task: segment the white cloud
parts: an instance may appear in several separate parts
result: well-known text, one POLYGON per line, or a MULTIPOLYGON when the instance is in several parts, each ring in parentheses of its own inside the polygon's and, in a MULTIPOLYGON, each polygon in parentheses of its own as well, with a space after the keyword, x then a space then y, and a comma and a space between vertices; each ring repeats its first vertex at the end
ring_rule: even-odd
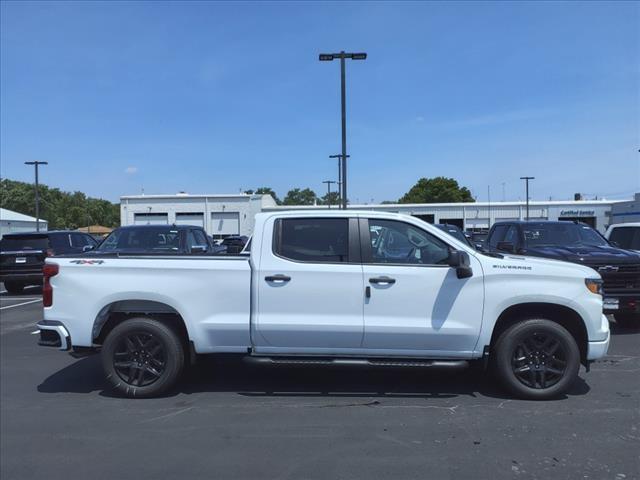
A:
POLYGON ((123 171, 127 174, 132 175, 136 173, 137 173, 138 169, 137 167, 133 166, 129 166, 123 171))

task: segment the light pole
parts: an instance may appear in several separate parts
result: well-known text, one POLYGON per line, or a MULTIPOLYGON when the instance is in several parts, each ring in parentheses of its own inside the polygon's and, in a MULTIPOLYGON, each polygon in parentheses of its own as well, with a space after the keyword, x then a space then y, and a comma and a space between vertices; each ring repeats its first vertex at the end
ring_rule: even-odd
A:
POLYGON ((345 59, 360 60, 364 60, 368 57, 366 53, 348 53, 341 51, 340 53, 324 54, 319 55, 319 61, 332 61, 335 59, 340 59, 341 75, 341 101, 342 147, 342 153, 341 196, 342 208, 347 209, 347 175, 346 160, 347 156, 346 141, 346 110, 345 59))
MULTIPOLYGON (((338 180, 337 182, 339 198, 340 200, 342 197, 341 191, 342 183, 342 164, 343 160, 341 154, 337 154, 335 155, 330 155, 329 158, 332 159, 338 159, 338 180)), ((346 164, 346 159, 350 157, 351 156, 347 155, 345 157, 345 162, 346 164)))
POLYGON ((331 184, 336 183, 338 183, 337 182, 329 180, 326 180, 321 183, 326 183, 327 185, 327 197, 328 207, 330 210, 331 206, 331 196, 330 198, 331 190, 331 184))
POLYGON ((35 169, 35 203, 36 225, 36 231, 39 232, 39 165, 48 165, 48 162, 42 161, 31 161, 29 162, 23 162, 27 165, 34 165, 35 169))
POLYGON ((529 181, 535 179, 535 177, 526 176, 524 177, 520 177, 521 180, 525 180, 526 188, 526 221, 529 221, 529 181))

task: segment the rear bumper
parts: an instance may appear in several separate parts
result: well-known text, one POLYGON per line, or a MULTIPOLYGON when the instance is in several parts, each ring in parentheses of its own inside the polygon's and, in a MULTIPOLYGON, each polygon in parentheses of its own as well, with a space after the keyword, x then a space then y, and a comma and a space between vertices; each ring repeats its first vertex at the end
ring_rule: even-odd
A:
POLYGON ((41 271, 39 272, 11 273, 9 272, 0 272, 0 282, 6 282, 8 281, 13 282, 23 283, 27 285, 35 285, 42 284, 43 280, 43 276, 41 271))
POLYGON ((39 336, 38 345, 49 347, 56 347, 63 351, 67 351, 71 349, 71 341, 69 333, 65 326, 61 322, 52 320, 41 320, 37 325, 39 332, 39 336))
POLYGON ((610 341, 610 332, 608 328, 608 319, 603 314, 602 319, 602 323, 607 326, 606 336, 605 340, 597 341, 588 341, 587 360, 589 361, 596 360, 604 357, 607 353, 610 341))

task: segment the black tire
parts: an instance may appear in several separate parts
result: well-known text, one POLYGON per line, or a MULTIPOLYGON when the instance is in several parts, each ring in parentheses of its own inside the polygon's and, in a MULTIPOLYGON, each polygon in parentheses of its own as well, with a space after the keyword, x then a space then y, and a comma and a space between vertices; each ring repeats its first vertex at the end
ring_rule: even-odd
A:
POLYGON ((619 314, 614 314, 614 318, 619 327, 626 328, 631 328, 636 329, 640 328, 640 314, 636 313, 617 313, 619 314))
POLYGON ((7 292, 13 295, 15 295, 22 294, 25 286, 23 283, 11 281, 9 281, 4 283, 4 287, 6 288, 7 292))
POLYGON ((129 319, 117 325, 106 337, 101 352, 104 371, 107 379, 118 393, 133 398, 146 398, 161 395, 175 385, 183 371, 185 356, 183 344, 177 333, 167 325, 154 319, 141 317, 129 319))
POLYGON ((494 348, 493 365, 497 378, 509 392, 520 398, 534 400, 545 400, 559 397, 567 392, 577 379, 580 366, 580 353, 575 339, 565 328, 554 322, 544 319, 529 319, 513 325, 501 334, 494 348))

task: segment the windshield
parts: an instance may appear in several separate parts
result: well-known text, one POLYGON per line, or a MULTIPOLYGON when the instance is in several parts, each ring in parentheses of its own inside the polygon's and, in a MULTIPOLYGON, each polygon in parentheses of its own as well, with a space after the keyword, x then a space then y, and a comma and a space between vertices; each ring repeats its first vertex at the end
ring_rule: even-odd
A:
POLYGON ((47 250, 49 247, 49 242, 47 237, 27 236, 22 237, 10 236, 12 237, 6 236, 0 240, 0 251, 11 251, 34 250, 47 250))
POLYGON ((635 226, 633 227, 617 227, 612 230, 609 240, 616 243, 621 248, 625 249, 640 250, 640 227, 635 226))
POLYGON ((99 246, 96 250, 105 252, 114 251, 132 251, 175 252, 179 251, 180 245, 180 238, 179 231, 166 227, 161 227, 153 228, 145 227, 137 229, 136 228, 118 229, 111 233, 99 246))
POLYGON ((561 246, 608 246, 608 243, 600 234, 590 227, 585 225, 567 222, 565 223, 550 223, 528 224, 523 227, 525 242, 526 247, 561 246))

